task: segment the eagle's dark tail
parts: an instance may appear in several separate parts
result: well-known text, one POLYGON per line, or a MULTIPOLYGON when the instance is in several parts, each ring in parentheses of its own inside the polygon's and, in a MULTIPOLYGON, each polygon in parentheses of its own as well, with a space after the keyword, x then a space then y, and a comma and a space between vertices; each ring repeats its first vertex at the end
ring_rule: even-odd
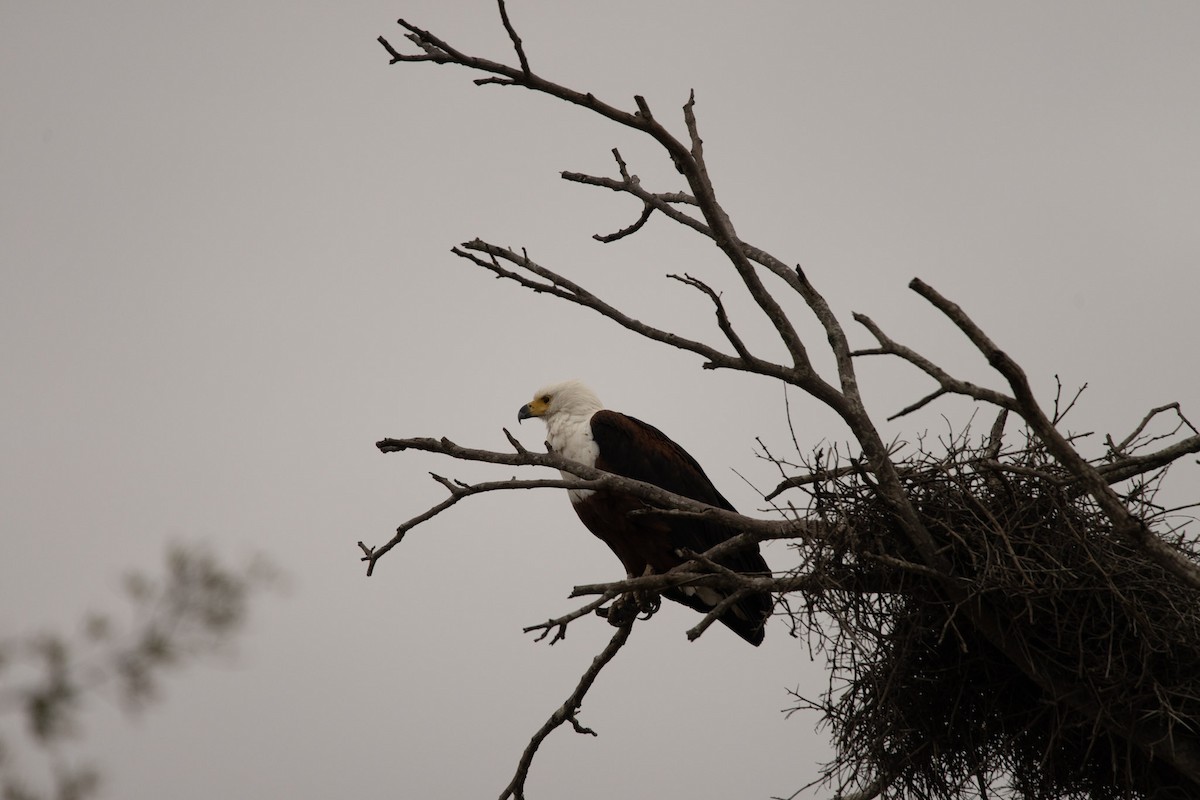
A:
MULTIPOLYGON (((718 620, 744 640, 755 646, 760 645, 764 639, 765 624, 771 613, 773 605, 771 595, 767 593, 753 593, 742 597, 723 611, 718 620)), ((699 612, 707 614, 728 596, 726 592, 708 587, 689 587, 685 586, 666 590, 663 595, 699 612)))
POLYGON ((721 622, 750 644, 757 646, 763 642, 765 633, 765 624, 771 613, 773 605, 771 595, 764 593, 755 593, 741 598, 719 617, 721 622))

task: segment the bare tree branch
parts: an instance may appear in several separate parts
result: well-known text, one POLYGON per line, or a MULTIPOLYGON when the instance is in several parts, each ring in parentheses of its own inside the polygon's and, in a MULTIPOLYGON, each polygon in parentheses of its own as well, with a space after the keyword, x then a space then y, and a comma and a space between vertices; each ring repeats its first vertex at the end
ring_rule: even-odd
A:
POLYGON ((531 76, 531 72, 527 58, 523 48, 522 41, 514 27, 510 21, 507 11, 505 0, 498 0, 499 11, 503 25, 509 36, 512 42, 520 63, 522 72, 527 79, 531 76))
POLYGON ((1126 456, 1110 463, 1097 466, 1097 471, 1110 485, 1171 464, 1184 455, 1200 452, 1200 434, 1187 438, 1156 452, 1138 456, 1126 456))
POLYGON ((1077 477, 1113 522, 1117 531, 1135 540, 1166 569, 1195 588, 1200 588, 1200 568, 1154 534, 1144 522, 1134 517, 1128 508, 1097 469, 1085 460, 1047 418, 1037 402, 1023 370, 1004 352, 995 345, 958 305, 946 299, 930 286, 915 278, 909 286, 936 307, 958 327, 987 359, 989 364, 1007 380, 1014 393, 1016 409, 1059 461, 1077 477))
POLYGON ((595 234, 593 238, 603 243, 610 243, 622 239, 635 233, 643 227, 653 214, 654 206, 648 203, 643 205, 643 209, 637 220, 629 226, 618 230, 610 234, 595 234))
MULTIPOLYGON (((577 585, 571 589, 570 597, 605 596, 639 593, 659 594, 666 590, 687 586, 708 587, 732 591, 744 590, 750 593, 767 593, 780 594, 825 588, 832 585, 824 576, 813 573, 785 575, 777 577, 742 574, 696 571, 697 561, 691 560, 663 573, 633 577, 602 583, 577 585)), ((883 584, 864 581, 852 590, 862 592, 877 592, 883 590, 883 584)), ((714 547, 703 555, 710 560, 719 557, 724 551, 714 547)))
POLYGON ((734 329, 719 294, 705 283, 686 273, 682 276, 674 274, 666 276, 698 289, 709 297, 714 304, 718 327, 725 335, 735 350, 745 363, 753 363, 756 359, 750 353, 743 342, 734 329))
MULTIPOLYGON (((1015 410, 1016 402, 1013 398, 983 387, 954 378, 927 358, 888 337, 876 323, 864 314, 854 313, 853 318, 869 330, 881 346, 874 349, 854 351, 853 356, 880 355, 891 355, 899 357, 920 369, 939 383, 940 390, 927 398, 925 402, 946 392, 968 396, 1010 410, 1015 410)), ((911 406, 890 418, 895 418, 916 409, 911 406)))
MULTIPOLYGON (((410 39, 427 52, 424 56, 397 56, 386 40, 380 40, 395 61, 430 61, 434 63, 453 63, 491 74, 501 80, 485 79, 486 83, 523 86, 583 107, 627 127, 647 133, 665 149, 678 169, 685 177, 710 229, 709 235, 734 266, 751 296, 775 327, 793 359, 795 370, 815 376, 803 344, 783 309, 762 283, 724 211, 718 203, 702 157, 702 146, 695 131, 694 94, 683 109, 691 138, 690 147, 671 135, 653 116, 644 98, 636 97, 637 113, 630 113, 598 100, 590 93, 579 92, 544 79, 527 71, 461 53, 427 31, 421 30, 401 19, 398 24, 410 31, 410 39)), ((795 287, 799 284, 790 271, 770 268, 795 287)))
POLYGON ((500 490, 544 488, 585 488, 590 485, 600 486, 584 481, 570 481, 549 479, 537 480, 506 480, 472 484, 454 484, 438 475, 430 473, 431 477, 450 491, 450 496, 421 514, 406 521, 397 528, 394 536, 387 542, 376 547, 369 547, 359 540, 358 545, 364 554, 362 560, 368 563, 367 576, 373 575, 375 565, 379 558, 401 542, 409 530, 431 519, 467 497, 477 494, 500 490))
POLYGON ((625 314, 569 279, 532 261, 526 253, 518 254, 511 249, 495 246, 477 239, 452 249, 453 253, 503 278, 511 280, 536 292, 551 294, 564 300, 592 309, 643 337, 698 354, 706 359, 705 369, 725 368, 747 371, 787 380, 793 375, 790 368, 752 356, 748 359, 723 353, 710 346, 646 324, 625 314), (500 259, 540 277, 546 282, 536 281, 501 265, 500 259), (475 253, 484 253, 488 258, 482 258, 475 253))
POLYGON ((523 800, 525 785, 534 756, 544 740, 558 727, 569 720, 577 732, 597 735, 594 731, 584 728, 579 724, 577 716, 587 693, 603 669, 616 655, 627 641, 636 617, 628 620, 618 628, 605 648, 597 655, 584 673, 575 689, 535 734, 521 756, 513 779, 499 796, 499 800, 523 800))
POLYGON ((569 613, 523 629, 526 634, 541 630, 541 634, 534 641, 539 642, 544 640, 551 630, 557 628, 555 635, 548 644, 552 645, 565 638, 568 624, 573 621, 596 611, 607 602, 618 596, 618 592, 602 594, 599 598, 569 613))
POLYGON ((384 439, 376 444, 383 453, 416 450, 438 453, 462 460, 517 466, 538 466, 555 468, 578 476, 581 480, 550 479, 528 480, 514 479, 473 484, 450 484, 437 476, 433 477, 450 490, 450 497, 400 525, 394 537, 386 543, 374 548, 358 543, 371 575, 379 558, 402 541, 409 530, 443 512, 464 498, 477 494, 500 490, 545 488, 598 490, 603 489, 627 492, 656 505, 672 509, 674 513, 706 517, 743 531, 744 539, 735 537, 736 543, 729 548, 743 547, 758 539, 822 535, 818 528, 802 521, 776 521, 756 519, 674 494, 654 485, 593 468, 552 453, 539 453, 524 449, 519 452, 507 453, 462 447, 446 438, 411 438, 407 439, 384 439))
POLYGON ((1004 432, 1009 413, 1007 408, 1001 408, 990 430, 984 452, 985 457, 993 460, 998 458, 1003 446, 1004 432))
POLYGON ((1171 433, 1175 433, 1185 426, 1191 430, 1193 434, 1200 434, 1194 425, 1183 415, 1178 402, 1173 402, 1150 410, 1134 430, 1120 444, 1115 444, 1110 435, 1105 438, 1112 453, 1119 457, 1126 455, 1126 451, 1146 428, 1149 423, 1158 415, 1171 410, 1175 411, 1179 421, 1175 428, 1171 433))
POLYGON ((699 204, 692 195, 682 192, 653 193, 643 188, 635 175, 632 179, 625 173, 620 180, 599 176, 593 176, 577 172, 563 171, 560 176, 567 181, 609 189, 616 192, 629 194, 642 201, 643 205, 650 207, 678 223, 690 228, 711 239, 711 230, 704 222, 676 208, 680 204, 695 206, 699 204))

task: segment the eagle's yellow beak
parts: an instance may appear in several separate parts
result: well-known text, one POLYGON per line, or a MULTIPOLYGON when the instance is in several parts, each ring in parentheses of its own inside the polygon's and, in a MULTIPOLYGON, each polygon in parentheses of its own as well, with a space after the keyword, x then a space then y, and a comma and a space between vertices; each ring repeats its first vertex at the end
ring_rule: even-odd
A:
POLYGON ((518 418, 519 423, 525 419, 533 417, 540 417, 544 415, 549 404, 544 398, 535 398, 534 400, 524 405, 519 409, 518 418))

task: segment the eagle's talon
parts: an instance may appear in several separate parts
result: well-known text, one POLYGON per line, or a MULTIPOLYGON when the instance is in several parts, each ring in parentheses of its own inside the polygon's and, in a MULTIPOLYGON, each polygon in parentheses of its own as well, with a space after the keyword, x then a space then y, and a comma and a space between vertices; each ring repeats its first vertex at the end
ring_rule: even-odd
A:
POLYGON ((598 609, 597 613, 607 618, 611 625, 620 626, 635 618, 648 619, 659 610, 661 603, 660 598, 655 594, 636 592, 629 592, 617 598, 605 609, 598 609))
POLYGON ((639 615, 641 608, 640 604, 631 593, 622 595, 614 600, 607 609, 605 615, 611 625, 619 627, 627 623, 639 615))

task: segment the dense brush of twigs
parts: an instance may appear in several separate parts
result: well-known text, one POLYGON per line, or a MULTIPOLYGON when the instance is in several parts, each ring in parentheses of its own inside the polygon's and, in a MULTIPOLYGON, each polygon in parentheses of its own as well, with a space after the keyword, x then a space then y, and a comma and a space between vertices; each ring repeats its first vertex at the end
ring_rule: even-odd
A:
MULTIPOLYGON (((807 594, 793 617, 803 627, 828 656, 832 667, 828 692, 816 701, 797 697, 797 707, 818 707, 834 736, 838 755, 826 770, 826 780, 844 789, 874 785, 884 798, 1017 797, 1029 800, 1187 797, 1170 767, 1147 757, 1120 733, 1148 720, 1165 730, 1200 723, 1200 593, 1180 584, 1130 542, 1114 534, 1110 521, 1031 437, 1020 447, 1002 452, 958 439, 936 455, 924 451, 901 465, 910 497, 967 591, 968 602, 984 605, 1002 624, 1006 649, 1023 652, 1060 686, 1070 687, 1070 697, 1053 696, 969 623, 962 599, 948 600, 940 581, 922 567, 864 474, 843 474, 810 484, 811 514, 839 526, 845 536, 807 547, 805 571, 820 571, 830 580, 827 589, 807 594)), ((1157 478, 1121 488, 1130 507, 1195 558, 1195 544, 1172 532, 1152 500, 1157 478)))

